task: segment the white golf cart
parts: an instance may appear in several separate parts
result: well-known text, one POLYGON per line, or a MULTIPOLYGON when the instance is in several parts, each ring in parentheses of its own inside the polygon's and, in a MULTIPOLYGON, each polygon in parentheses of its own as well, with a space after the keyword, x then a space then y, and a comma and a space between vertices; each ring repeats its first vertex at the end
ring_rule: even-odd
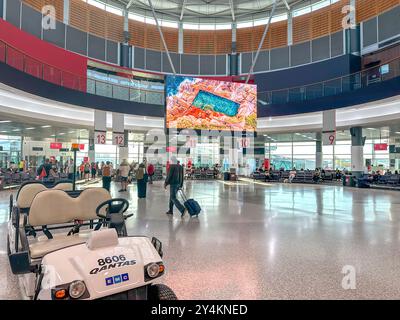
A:
POLYGON ((90 188, 80 192, 49 189, 36 193, 27 210, 20 210, 17 198, 17 205, 13 207, 9 223, 8 246, 9 259, 12 272, 18 276, 24 297, 36 300, 83 300, 106 299, 142 300, 146 299, 157 300, 177 300, 176 296, 171 289, 164 285, 156 284, 165 273, 165 269, 162 259, 162 244, 158 239, 137 236, 133 237, 127 236, 125 222, 132 214, 124 215, 130 205, 126 199, 111 199, 109 192, 102 188, 90 188))

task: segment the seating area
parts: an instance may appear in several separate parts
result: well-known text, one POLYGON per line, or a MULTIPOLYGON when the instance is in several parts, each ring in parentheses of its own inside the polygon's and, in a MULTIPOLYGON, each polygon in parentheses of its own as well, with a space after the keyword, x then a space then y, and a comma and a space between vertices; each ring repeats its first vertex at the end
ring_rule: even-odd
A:
MULTIPOLYGON (((19 186, 26 182, 36 180, 36 174, 34 171, 22 172, 17 172, 1 169, 0 170, 0 190, 7 188, 14 188, 19 186)), ((65 173, 57 173, 45 179, 47 184, 53 184, 63 180, 66 180, 69 176, 65 173)))
MULTIPOLYGON (((317 182, 313 180, 315 174, 315 170, 298 170, 291 182, 294 183, 313 183, 332 182, 337 180, 335 171, 327 170, 321 171, 319 179, 317 182)), ((285 171, 273 170, 269 172, 269 175, 267 175, 263 172, 256 171, 252 173, 252 178, 257 181, 276 182, 289 182, 290 172, 292 172, 287 170, 285 171)))
POLYGON ((219 172, 218 170, 210 169, 205 169, 195 168, 193 169, 186 169, 185 173, 185 177, 186 179, 195 180, 208 180, 217 179, 219 176, 219 172))
POLYGON ((364 174, 363 176, 355 180, 358 187, 365 188, 374 188, 394 190, 400 190, 400 175, 398 174, 387 174, 383 175, 373 174, 364 174))
POLYGON ((32 180, 36 177, 34 173, 32 171, 31 173, 27 172, 16 172, 8 171, 1 169, 0 170, 0 189, 1 189, 7 186, 15 185, 19 185, 26 181, 32 180))

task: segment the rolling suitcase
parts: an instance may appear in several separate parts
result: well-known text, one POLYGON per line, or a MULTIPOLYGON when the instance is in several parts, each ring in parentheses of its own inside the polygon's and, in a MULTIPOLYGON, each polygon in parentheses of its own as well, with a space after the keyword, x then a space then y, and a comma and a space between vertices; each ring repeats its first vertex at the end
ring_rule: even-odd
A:
POLYGON ((188 199, 182 189, 179 189, 180 192, 184 203, 185 208, 187 209, 190 216, 193 217, 193 216, 197 217, 201 211, 201 208, 199 204, 196 200, 192 199, 188 199))

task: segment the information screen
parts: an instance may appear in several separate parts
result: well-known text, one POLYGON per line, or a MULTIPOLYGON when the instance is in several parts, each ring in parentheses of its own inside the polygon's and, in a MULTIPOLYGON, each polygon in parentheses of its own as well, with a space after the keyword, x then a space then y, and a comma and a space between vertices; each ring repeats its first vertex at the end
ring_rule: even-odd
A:
POLYGON ((252 132, 256 131, 257 121, 257 85, 238 83, 179 76, 167 76, 166 81, 166 125, 167 129, 221 130, 230 131, 248 131, 252 132))

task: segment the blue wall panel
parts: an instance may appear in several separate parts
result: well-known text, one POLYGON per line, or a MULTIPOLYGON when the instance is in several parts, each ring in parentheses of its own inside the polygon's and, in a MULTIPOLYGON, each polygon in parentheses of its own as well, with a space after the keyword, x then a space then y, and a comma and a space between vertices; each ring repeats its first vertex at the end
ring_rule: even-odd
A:
POLYGON ((318 82, 335 78, 359 71, 361 68, 361 61, 360 57, 351 55, 345 55, 331 59, 285 70, 258 74, 255 75, 255 80, 258 85, 258 91, 264 91, 277 90, 286 88, 295 87, 318 82))

